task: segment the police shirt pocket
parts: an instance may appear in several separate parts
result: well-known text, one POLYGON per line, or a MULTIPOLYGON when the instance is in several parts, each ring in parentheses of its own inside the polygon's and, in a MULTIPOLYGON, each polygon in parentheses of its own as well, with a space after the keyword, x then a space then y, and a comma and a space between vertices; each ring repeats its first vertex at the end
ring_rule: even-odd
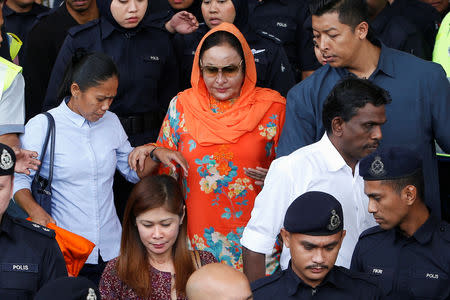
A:
POLYGON ((449 299, 450 295, 450 280, 448 276, 440 271, 433 270, 427 269, 417 268, 412 271, 410 282, 410 288, 411 292, 415 299, 449 299))
POLYGON ((148 56, 143 56, 141 61, 142 63, 141 65, 137 66, 138 70, 138 74, 143 78, 151 78, 155 80, 159 80, 161 76, 162 64, 162 58, 158 55, 146 55, 148 56))
POLYGON ((0 263, 0 299, 28 299, 27 297, 37 291, 39 280, 39 268, 38 264, 28 263, 0 263))
POLYGON ((393 281, 394 269, 392 268, 388 268, 377 266, 368 266, 366 269, 368 270, 368 274, 369 274, 373 282, 374 282, 380 287, 383 292, 384 296, 390 294, 393 288, 393 281))
POLYGON ((266 85, 266 84, 268 80, 266 77, 269 72, 268 67, 269 69, 269 61, 267 55, 267 49, 252 49, 252 50, 254 57, 257 74, 257 80, 260 85, 266 85))

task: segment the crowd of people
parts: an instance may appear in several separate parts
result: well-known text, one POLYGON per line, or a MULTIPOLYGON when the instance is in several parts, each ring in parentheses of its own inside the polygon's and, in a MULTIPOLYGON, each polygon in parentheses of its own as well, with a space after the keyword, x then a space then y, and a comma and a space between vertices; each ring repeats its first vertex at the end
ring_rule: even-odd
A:
POLYGON ((31 0, 0 0, 0 266, 0 299, 299 299, 450 299, 450 234, 448 194, 450 139, 450 18, 448 0, 68 0, 51 2, 52 9, 31 0))

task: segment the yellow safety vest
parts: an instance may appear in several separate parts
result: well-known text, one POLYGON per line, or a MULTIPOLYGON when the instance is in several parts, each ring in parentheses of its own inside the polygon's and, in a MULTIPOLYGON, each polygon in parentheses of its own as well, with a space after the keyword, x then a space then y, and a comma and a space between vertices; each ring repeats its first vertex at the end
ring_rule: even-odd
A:
POLYGON ((18 54, 20 50, 23 43, 14 33, 7 33, 9 39, 9 43, 11 60, 14 60, 18 54))
POLYGON ((448 77, 450 77, 450 13, 447 13, 446 17, 443 20, 437 35, 434 49, 433 54, 433 61, 442 65, 448 77))
POLYGON ((19 73, 22 71, 22 67, 19 66, 7 60, 2 57, 0 57, 0 63, 4 70, 5 74, 3 80, 4 80, 3 87, 3 92, 7 90, 11 85, 14 79, 17 75, 19 73))

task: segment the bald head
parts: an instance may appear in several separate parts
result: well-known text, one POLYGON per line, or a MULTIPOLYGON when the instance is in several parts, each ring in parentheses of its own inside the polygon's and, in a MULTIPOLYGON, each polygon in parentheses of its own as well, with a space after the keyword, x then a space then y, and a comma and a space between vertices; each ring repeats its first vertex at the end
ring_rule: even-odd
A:
POLYGON ((192 274, 187 283, 186 291, 188 300, 207 300, 211 299, 218 300, 249 300, 253 299, 249 283, 245 275, 229 266, 224 264, 216 263, 203 266, 192 274))

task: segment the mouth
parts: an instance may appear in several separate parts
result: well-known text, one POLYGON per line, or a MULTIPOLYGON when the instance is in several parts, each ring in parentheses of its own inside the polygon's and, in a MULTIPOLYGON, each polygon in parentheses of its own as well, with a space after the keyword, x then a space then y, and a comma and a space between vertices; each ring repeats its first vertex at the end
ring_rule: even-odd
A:
POLYGON ((218 18, 210 18, 209 21, 211 25, 220 25, 222 22, 222 20, 218 18))
POLYGON ((224 93, 228 91, 228 88, 216 88, 216 91, 220 93, 224 93))
POLYGON ((82 6, 87 4, 89 2, 86 0, 76 0, 72 2, 74 5, 78 6, 82 6))
POLYGON ((336 60, 336 56, 322 56, 322 58, 324 62, 324 63, 328 63, 333 62, 336 60))
POLYGON ((156 249, 160 249, 164 248, 166 243, 158 243, 160 244, 155 243, 151 243, 152 246, 156 249))
POLYGON ((137 23, 139 19, 137 18, 139 17, 131 17, 129 18, 128 18, 125 20, 129 23, 137 23))
POLYGON ((383 222, 383 219, 374 215, 375 222, 379 224, 383 222))

